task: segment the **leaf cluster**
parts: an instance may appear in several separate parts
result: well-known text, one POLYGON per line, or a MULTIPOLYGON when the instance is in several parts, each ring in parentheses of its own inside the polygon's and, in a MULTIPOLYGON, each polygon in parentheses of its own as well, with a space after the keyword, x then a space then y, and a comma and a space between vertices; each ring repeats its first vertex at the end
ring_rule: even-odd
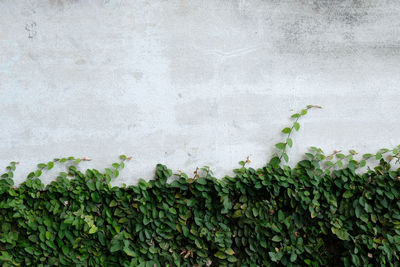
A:
MULTIPOLYGON (((82 172, 72 165, 54 181, 45 187, 35 174, 18 187, 13 186, 12 176, 16 163, 11 163, 0 182, 0 263, 4 266, 283 266, 398 266, 400 246, 400 205, 397 200, 400 196, 400 170, 391 170, 389 162, 381 158, 379 168, 359 174, 350 166, 327 173, 318 171, 314 160, 302 160, 293 168, 279 165, 279 159, 275 158, 260 169, 247 168, 243 163, 240 169, 235 169, 235 176, 216 180, 208 166, 197 171, 192 179, 183 173, 174 174, 165 165, 157 165, 155 178, 149 181, 141 180, 134 186, 112 187, 110 181, 124 165, 124 155, 121 162, 102 172, 92 168, 82 172)), ((54 164, 37 166, 43 170, 54 164)))

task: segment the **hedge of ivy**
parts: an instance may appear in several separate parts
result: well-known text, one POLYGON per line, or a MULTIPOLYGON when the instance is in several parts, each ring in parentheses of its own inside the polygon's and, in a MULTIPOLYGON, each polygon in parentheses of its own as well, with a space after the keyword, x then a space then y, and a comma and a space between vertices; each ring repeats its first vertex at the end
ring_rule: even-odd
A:
POLYGON ((301 160, 294 168, 280 166, 280 159, 275 157, 265 166, 256 170, 244 165, 235 171, 235 177, 215 178, 207 167, 197 171, 192 179, 182 173, 174 174, 165 166, 157 165, 155 179, 148 181, 140 180, 137 186, 111 187, 110 181, 124 165, 123 161, 102 173, 91 168, 82 173, 73 164, 54 181, 44 187, 39 178, 42 171, 51 169, 57 161, 65 162, 76 159, 62 159, 39 165, 37 171, 31 173, 26 181, 17 187, 13 186, 12 178, 16 163, 12 162, 0 181, 0 261, 3 266, 211 266, 381 266, 399 266, 400 236, 400 170, 391 170, 388 161, 381 158, 378 166, 360 174, 356 172, 356 165, 351 160, 346 167, 327 172, 321 170, 318 159, 301 160))

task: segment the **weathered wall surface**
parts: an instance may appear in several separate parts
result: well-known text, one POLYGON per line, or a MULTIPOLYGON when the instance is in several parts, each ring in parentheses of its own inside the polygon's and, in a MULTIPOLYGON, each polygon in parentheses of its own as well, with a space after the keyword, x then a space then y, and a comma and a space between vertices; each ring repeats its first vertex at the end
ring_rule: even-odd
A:
MULTIPOLYGON (((294 137, 295 144, 290 158, 297 161, 310 145, 320 146, 329 153, 334 149, 356 149, 362 152, 370 152, 384 146, 390 147, 400 143, 400 108, 400 3, 395 0, 326 0, 202 1, 198 0, 144 1, 2 0, 0 6, 0 162, 3 167, 13 159, 21 162, 17 176, 19 181, 39 162, 62 156, 85 156, 94 160, 85 166, 102 168, 112 162, 122 153, 135 157, 118 182, 133 183, 140 177, 152 178, 155 165, 161 162, 176 170, 191 172, 198 166, 209 165, 219 175, 229 174, 238 161, 250 156, 254 168, 271 158, 274 143, 279 141, 281 128, 289 123, 288 115, 308 104, 319 104, 325 109, 312 111, 302 122, 303 129, 294 137)), ((50 181, 57 172, 53 172, 45 178, 50 181)))

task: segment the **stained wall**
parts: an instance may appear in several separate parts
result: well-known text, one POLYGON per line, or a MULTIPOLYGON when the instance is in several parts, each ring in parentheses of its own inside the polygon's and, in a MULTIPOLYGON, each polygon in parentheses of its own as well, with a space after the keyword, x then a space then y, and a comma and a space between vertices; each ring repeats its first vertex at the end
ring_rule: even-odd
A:
MULTIPOLYGON (((80 167, 105 168, 121 154, 133 155, 133 159, 116 183, 134 184, 138 178, 151 178, 157 163, 166 164, 175 171, 182 170, 191 174, 196 167, 210 166, 218 176, 229 175, 238 162, 250 156, 252 167, 262 166, 274 153, 273 145, 282 138, 280 130, 289 123, 289 115, 308 104, 320 104, 324 109, 312 111, 301 123, 303 128, 294 137, 295 144, 290 154, 292 163, 301 158, 309 146, 315 145, 327 151, 355 149, 362 153, 399 144, 400 62, 400 2, 371 0, 328 0, 300 1, 278 0, 226 1, 174 0, 134 1, 2 0, 0 4, 0 161, 2 167, 12 160, 20 161, 15 181, 20 182, 37 163, 64 156, 88 157, 94 160, 80 167)), ((53 180, 57 173, 54 169, 43 178, 46 182, 53 180)))

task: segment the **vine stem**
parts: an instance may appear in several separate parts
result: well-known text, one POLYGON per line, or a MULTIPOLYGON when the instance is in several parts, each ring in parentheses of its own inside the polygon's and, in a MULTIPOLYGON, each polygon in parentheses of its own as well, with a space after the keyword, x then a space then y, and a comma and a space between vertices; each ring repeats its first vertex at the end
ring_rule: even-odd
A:
POLYGON ((290 131, 286 138, 285 145, 285 146, 279 158, 281 160, 283 156, 286 152, 288 143, 287 144, 287 139, 290 138, 291 135, 294 128, 295 123, 297 123, 300 117, 301 116, 297 117, 290 129, 290 131))
POLYGON ((279 143, 275 145, 277 148, 281 150, 281 153, 278 158, 280 162, 283 156, 286 162, 288 162, 289 158, 286 152, 287 150, 287 146, 292 147, 293 143, 291 139, 290 138, 292 134, 293 129, 294 130, 298 131, 300 127, 298 121, 302 116, 306 115, 308 110, 312 108, 322 108, 321 106, 315 105, 307 105, 305 109, 303 109, 298 113, 293 114, 291 118, 295 118, 295 120, 292 125, 291 127, 287 127, 282 130, 283 133, 287 134, 285 142, 279 143), (289 144, 288 140, 289 142, 290 140, 290 146, 289 144))

